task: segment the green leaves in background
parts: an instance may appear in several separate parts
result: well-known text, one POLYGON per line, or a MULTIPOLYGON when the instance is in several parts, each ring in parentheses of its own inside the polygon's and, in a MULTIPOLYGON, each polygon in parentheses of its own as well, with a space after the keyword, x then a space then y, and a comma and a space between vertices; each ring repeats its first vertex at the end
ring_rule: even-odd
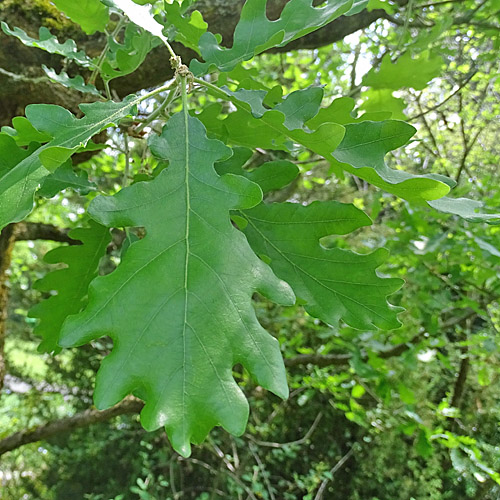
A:
POLYGON ((72 21, 80 25, 83 30, 86 33, 90 35, 98 31, 104 32, 109 21, 109 15, 108 8, 99 0, 52 0, 56 7, 66 14, 72 21))
POLYGON ((65 57, 75 62, 83 67, 93 67, 93 60, 82 51, 78 50, 77 46, 74 40, 70 39, 61 44, 55 36, 51 34, 47 28, 43 27, 39 28, 39 38, 38 40, 27 35, 25 31, 17 27, 10 29, 7 23, 1 21, 1 28, 5 34, 16 37, 26 46, 38 48, 53 54, 57 54, 65 57))
POLYGON ((295 298, 289 287, 274 276, 271 271, 252 251, 244 235, 230 224, 229 210, 250 208, 260 202, 262 194, 258 186, 242 177, 229 174, 219 177, 213 167, 214 162, 229 157, 231 150, 218 141, 207 139, 203 125, 185 111, 171 117, 160 136, 151 140, 151 149, 156 156, 171 163, 151 182, 140 182, 122 190, 115 197, 97 197, 88 208, 91 216, 106 226, 145 226, 147 233, 146 237, 130 246, 118 268, 110 275, 96 279, 91 286, 89 305, 80 315, 72 317, 66 322, 61 339, 62 346, 79 345, 107 334, 114 340, 114 350, 104 361, 97 377, 95 403, 100 408, 110 407, 131 392, 145 400, 146 405, 141 415, 143 426, 151 431, 164 425, 174 448, 184 456, 190 455, 190 442, 200 443, 214 425, 221 425, 230 432, 240 434, 244 431, 248 415, 248 403, 232 376, 232 368, 237 363, 243 364, 261 385, 283 398, 289 394, 278 342, 259 325, 251 304, 252 294, 257 290, 278 303, 292 304, 295 298))
POLYGON ((41 319, 39 325, 34 329, 34 333, 43 339, 39 347, 40 352, 49 352, 59 350, 58 343, 60 331, 63 323, 68 316, 79 312, 85 305, 87 296, 88 286, 98 273, 99 261, 106 251, 107 246, 111 240, 109 230, 91 220, 88 228, 80 228, 70 231, 69 236, 74 239, 81 241, 83 245, 62 246, 48 252, 44 258, 45 262, 52 264, 64 263, 68 267, 53 271, 35 283, 35 288, 43 292, 51 293, 55 291, 58 293, 35 305, 29 312, 29 317, 41 319))
POLYGON ((325 248, 320 243, 321 238, 332 235, 346 234, 371 223, 370 218, 352 205, 330 201, 326 202, 315 202, 307 206, 291 203, 266 205, 262 204, 252 209, 238 212, 248 223, 244 230, 254 251, 269 258, 271 266, 276 275, 289 283, 298 297, 305 302, 305 309, 313 316, 333 325, 341 319, 354 328, 369 329, 374 326, 385 329, 397 328, 401 325, 396 316, 403 309, 388 305, 386 296, 398 290, 404 282, 398 279, 381 279, 375 271, 387 258, 388 252, 382 248, 367 256, 336 248, 325 248))
POLYGON ((200 51, 205 63, 195 60, 191 62, 190 68, 195 75, 202 75, 213 69, 218 69, 222 71, 231 71, 238 63, 249 60, 255 55, 275 46, 282 46, 315 30, 325 25, 349 11, 353 5, 353 0, 327 0, 322 7, 312 7, 312 0, 291 0, 285 6, 278 20, 271 21, 267 18, 266 11, 267 0, 248 0, 242 9, 240 20, 234 32, 233 44, 231 48, 221 47, 215 35, 209 32, 203 34, 200 39, 199 46, 200 51))
POLYGON ((424 51, 413 57, 410 52, 406 52, 394 62, 392 62, 390 55, 386 54, 383 59, 379 70, 371 69, 364 77, 362 82, 364 86, 370 87, 373 89, 385 89, 398 90, 405 87, 409 87, 418 90, 425 89, 430 81, 441 74, 441 69, 443 65, 443 60, 440 56, 431 54, 429 51, 424 51))
POLYGON ((119 104, 112 101, 80 105, 80 109, 84 112, 85 116, 77 120, 73 114, 60 106, 43 104, 29 105, 26 109, 26 118, 37 131, 52 138, 48 143, 36 149, 36 145, 26 150, 20 148, 12 136, 4 132, 0 133, 0 147, 4 152, 0 161, 0 225, 0 229, 11 222, 19 222, 32 211, 34 194, 43 179, 62 164, 94 135, 110 124, 117 122, 132 112, 141 99, 134 96, 129 96, 119 104))

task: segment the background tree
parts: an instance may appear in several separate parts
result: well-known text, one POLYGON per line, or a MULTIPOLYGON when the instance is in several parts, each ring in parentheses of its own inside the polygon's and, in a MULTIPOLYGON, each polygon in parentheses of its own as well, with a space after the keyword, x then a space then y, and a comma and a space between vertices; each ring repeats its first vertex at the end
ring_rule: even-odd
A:
MULTIPOLYGON (((284 403, 257 386, 243 369, 235 372, 252 406, 247 433, 237 438, 218 430, 187 459, 173 453, 163 431, 145 434, 135 418, 143 403, 131 398, 103 414, 91 409, 95 371, 112 346, 107 338, 54 357, 35 353, 39 340, 33 334, 34 319, 26 313, 40 298, 32 283, 48 271, 41 257, 58 242, 76 243, 67 232, 79 224, 87 200, 81 195, 94 187, 81 172, 77 188, 37 200, 38 210, 25 222, 5 227, 1 235, 2 317, 0 331, 6 331, 6 358, 8 369, 2 401, 2 460, 2 498, 307 498, 398 499, 495 498, 499 495, 498 408, 498 227, 468 222, 453 215, 440 214, 382 192, 356 176, 333 178, 330 164, 309 150, 286 152, 261 148, 251 159, 250 168, 271 161, 291 160, 301 172, 289 186, 266 195, 268 201, 336 200, 357 205, 378 224, 346 235, 331 236, 323 244, 365 253, 382 245, 391 251, 382 271, 407 283, 390 301, 406 307, 401 328, 391 331, 327 324, 305 313, 301 307, 282 308, 261 297, 254 297, 260 323, 281 341, 292 396, 284 403), (10 295, 8 321, 6 313, 7 289, 10 295)), ((392 152, 386 160, 392 168, 417 173, 427 170, 456 179, 458 195, 486 200, 491 208, 500 205, 496 181, 498 118, 498 2, 376 2, 357 14, 337 20, 277 51, 264 54, 245 64, 245 71, 270 88, 278 82, 285 95, 311 85, 326 85, 326 108, 350 120, 350 100, 333 100, 340 96, 354 96, 358 112, 371 113, 371 120, 405 119, 418 128, 418 141, 392 152)), ((77 112, 77 103, 96 97, 50 83, 40 64, 75 77, 78 69, 72 61, 26 47, 12 37, 2 37, 1 119, 6 126, 30 102, 60 103, 77 112)), ((157 163, 146 155, 144 144, 127 125, 106 134, 107 158, 87 151, 76 157, 82 170, 104 192, 114 192, 134 174, 149 175, 157 163)), ((103 34, 86 35, 48 2, 6 1, 1 5, 2 19, 36 37, 39 25, 47 26, 62 39, 72 37, 90 56, 98 56, 106 42, 103 34)), ((165 49, 157 46, 135 73, 111 81, 110 91, 123 99, 130 92, 160 85, 172 75, 165 49)), ((220 32, 228 46, 243 2, 207 2, 195 3, 213 32, 220 32)), ((141 233, 115 231, 100 273, 112 272, 129 242, 141 233)), ((209 126, 210 111, 221 105, 211 96, 197 91, 198 117, 209 126)), ((178 44, 173 46, 186 62, 195 55, 178 44)), ((278 17, 283 3, 273 2, 268 15, 278 17)), ((82 71, 87 84, 93 72, 82 71)))

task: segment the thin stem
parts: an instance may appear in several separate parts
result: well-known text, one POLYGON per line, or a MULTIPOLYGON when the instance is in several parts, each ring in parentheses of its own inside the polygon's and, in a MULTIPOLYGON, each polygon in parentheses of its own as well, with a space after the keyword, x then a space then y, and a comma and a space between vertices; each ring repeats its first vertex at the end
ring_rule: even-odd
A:
POLYGON ((161 37, 161 39, 164 44, 171 55, 172 58, 177 58, 177 55, 168 41, 166 37, 161 37))
POLYGON ((125 166, 123 178, 123 187, 127 186, 130 175, 130 155, 129 142, 127 133, 124 133, 124 146, 125 162, 125 166))
MULTIPOLYGON (((100 73, 103 64, 106 57, 107 52, 109 48, 109 36, 104 47, 104 48, 99 57, 95 68, 89 80, 89 84, 94 84, 98 74, 100 73)), ((122 17, 119 21, 115 29, 110 36, 113 38, 118 35, 118 34, 123 27, 125 23, 125 18, 122 17)))
POLYGON ((145 127, 146 127, 161 115, 161 114, 171 103, 177 95, 177 88, 173 88, 168 94, 160 106, 150 114, 148 118, 144 120, 144 121, 137 129, 138 134, 143 131, 145 127))
POLYGON ((178 84, 176 81, 170 83, 160 87, 140 97, 137 102, 141 102, 154 96, 160 93, 171 89, 178 84))

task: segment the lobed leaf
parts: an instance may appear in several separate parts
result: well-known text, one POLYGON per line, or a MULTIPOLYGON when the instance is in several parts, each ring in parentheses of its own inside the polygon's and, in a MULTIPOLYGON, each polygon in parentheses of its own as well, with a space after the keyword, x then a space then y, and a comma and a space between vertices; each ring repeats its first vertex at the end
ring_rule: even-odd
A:
POLYGON ((45 262, 52 264, 61 263, 67 264, 66 268, 53 271, 35 283, 35 288, 43 292, 54 292, 58 293, 32 307, 29 312, 29 317, 41 319, 38 325, 33 332, 43 339, 39 347, 39 352, 50 352, 60 350, 58 343, 59 337, 63 323, 68 316, 78 313, 85 305, 89 283, 98 275, 99 262, 104 254, 111 239, 109 230, 93 221, 90 221, 89 228, 78 228, 70 231, 69 236, 74 239, 81 241, 83 245, 62 246, 48 252, 44 258, 45 262))
POLYGON ((98 408, 108 408, 131 392, 146 401, 140 419, 147 430, 154 430, 164 425, 174 448, 184 456, 190 455, 190 442, 200 443, 214 425, 221 425, 230 432, 240 434, 244 431, 248 414, 248 403, 231 374, 235 363, 242 363, 261 385, 283 398, 288 392, 284 367, 278 343, 259 325, 251 304, 252 294, 257 291, 280 303, 291 304, 295 301, 291 289, 273 275, 271 270, 253 253, 244 235, 231 225, 229 214, 231 210, 249 208, 259 203, 263 194, 257 185, 242 177, 229 174, 218 176, 213 167, 214 162, 229 157, 231 150, 218 141, 207 139, 204 126, 184 110, 169 119, 160 137, 151 140, 151 149, 156 156, 169 162, 169 166, 150 182, 139 182, 121 191, 113 197, 98 197, 90 205, 89 214, 106 226, 145 226, 147 233, 143 239, 130 245, 117 269, 108 276, 98 278, 91 284, 89 305, 80 315, 69 318, 64 327, 60 345, 76 346, 107 334, 114 340, 114 350, 104 361, 97 375, 95 402, 98 408))
POLYGON ((1 28, 5 34, 16 37, 25 45, 31 47, 35 47, 50 53, 60 55, 74 61, 82 67, 94 67, 92 59, 83 52, 78 50, 77 46, 74 40, 70 39, 61 44, 55 36, 45 27, 39 28, 39 40, 35 39, 26 34, 26 32, 17 27, 11 30, 7 23, 1 21, 1 28))
POLYGON ((443 59, 437 55, 432 55, 429 51, 425 51, 413 57, 409 51, 405 53, 394 62, 392 62, 390 55, 386 54, 382 60, 379 70, 371 69, 363 78, 363 85, 371 87, 374 89, 385 89, 398 90, 405 87, 409 87, 417 90, 421 90, 425 89, 429 81, 440 75, 443 64, 443 59), (414 70, 418 66, 418 71, 414 70))
POLYGON ((164 2, 163 11, 164 9, 168 23, 175 27, 176 32, 174 36, 174 40, 180 42, 186 47, 191 49, 199 53, 199 49, 198 47, 200 38, 207 30, 208 25, 203 19, 202 14, 197 10, 192 11, 189 16, 184 12, 185 10, 184 6, 176 2, 170 3, 164 2))
POLYGON ((452 180, 437 174, 416 175, 388 167, 384 160, 387 153, 407 143, 415 133, 415 129, 407 123, 395 120, 373 121, 363 120, 368 117, 382 118, 379 113, 358 117, 352 116, 353 102, 350 98, 334 101, 328 108, 320 109, 323 92, 318 86, 294 92, 268 111, 262 104, 269 94, 259 90, 238 90, 233 92, 226 88, 220 89, 224 96, 238 108, 236 112, 230 113, 223 121, 217 118, 221 108, 217 105, 208 106, 198 117, 216 137, 244 147, 289 150, 296 143, 301 144, 330 162, 334 168, 341 168, 388 192, 407 200, 420 202, 439 198, 446 195, 454 184, 452 180), (327 120, 338 119, 344 126, 327 120))
POLYGON ((321 238, 335 234, 346 234, 371 223, 369 217, 353 206, 332 201, 322 202, 317 201, 307 206, 291 203, 266 205, 262 204, 252 209, 237 212, 248 222, 244 230, 254 251, 269 258, 271 267, 276 275, 289 283, 298 297, 305 301, 305 308, 309 314, 333 325, 341 319, 354 328, 364 329, 376 327, 386 329, 396 328, 401 325, 396 316, 403 309, 387 304, 386 296, 399 289, 403 283, 400 279, 381 279, 375 271, 387 258, 388 252, 383 248, 366 256, 336 248, 325 248, 320 243, 321 238))
POLYGON ((109 36, 109 51, 108 56, 102 66, 102 74, 104 79, 108 80, 127 75, 134 72, 144 61, 151 50, 156 47, 161 42, 154 36, 133 24, 128 24, 125 30, 123 43, 116 42, 109 36))
POLYGON ((198 76, 206 73, 215 68, 221 71, 231 71, 238 63, 249 60, 256 55, 272 47, 285 45, 290 42, 322 27, 349 11, 353 6, 353 0, 327 0, 322 7, 312 7, 312 0, 291 0, 285 6, 278 20, 271 21, 267 18, 266 11, 267 0, 247 0, 242 10, 240 19, 235 29, 233 39, 233 46, 229 48, 221 47, 215 35, 209 32, 204 33, 200 39, 199 46, 200 52, 205 62, 193 60, 190 65, 191 71, 198 76))
POLYGON ((94 85, 86 83, 81 75, 78 75, 74 77, 70 77, 65 71, 62 71, 58 74, 55 70, 44 65, 42 65, 42 68, 51 81, 63 85, 64 87, 76 90, 82 93, 86 93, 91 94, 95 96, 102 97, 101 93, 97 89, 94 85))
POLYGON ((450 184, 454 182, 443 176, 435 174, 417 175, 389 168, 383 159, 387 153, 406 144, 415 133, 415 128, 405 122, 394 120, 388 120, 380 122, 365 121, 360 123, 349 124, 345 126, 346 133, 342 142, 332 155, 341 168, 355 175, 388 192, 410 201, 433 200, 446 195, 450 190, 450 184))
POLYGON ((80 108, 86 116, 77 120, 68 110, 56 105, 38 104, 26 106, 26 117, 37 131, 51 137, 50 141, 40 147, 31 147, 27 150, 20 148, 13 136, 0 132, 0 149, 5 153, 0 160, 0 229, 11 222, 19 222, 32 211, 34 195, 41 181, 89 141, 92 136, 111 124, 117 122, 132 112, 141 99, 131 95, 118 104, 112 101, 81 104, 80 108))

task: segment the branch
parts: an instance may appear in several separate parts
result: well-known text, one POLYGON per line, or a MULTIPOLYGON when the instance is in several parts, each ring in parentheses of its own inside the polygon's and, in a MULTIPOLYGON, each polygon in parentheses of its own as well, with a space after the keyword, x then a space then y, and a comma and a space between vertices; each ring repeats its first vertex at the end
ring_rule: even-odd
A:
MULTIPOLYGON (((0 125, 9 124, 13 116, 22 114, 26 105, 37 102, 59 104, 78 113, 78 104, 83 100, 79 92, 66 89, 58 85, 33 84, 32 78, 38 78, 42 73, 40 69, 42 63, 59 71, 62 67, 62 58, 22 45, 18 40, 0 34, 0 66, 9 73, 0 77, 0 125), (31 81, 19 81, 11 76, 20 74, 31 81)), ((321 29, 313 32, 283 47, 273 49, 274 52, 316 48, 342 40, 348 35, 368 26, 385 15, 384 10, 379 9, 369 12, 365 10, 355 15, 347 17, 343 16, 321 29)), ((148 56, 144 64, 131 75, 116 79, 113 83, 113 89, 120 97, 159 85, 170 79, 173 74, 169 64, 164 63, 170 59, 165 47, 157 47, 148 56)), ((202 13, 211 33, 221 33, 226 47, 231 45, 235 26, 238 22, 243 0, 199 0, 194 7, 202 13)), ((52 14, 41 10, 35 13, 18 0, 3 4, 0 0, 0 18, 12 26, 17 26, 34 35, 38 28, 35 23, 42 25, 44 19, 50 19, 52 14)), ((106 42, 106 35, 98 34, 89 37, 84 35, 76 26, 66 27, 63 33, 52 30, 54 35, 68 37, 78 40, 79 46, 91 56, 98 56, 106 42)), ((268 0, 268 14, 270 18, 276 18, 288 0, 268 0)), ((187 64, 196 54, 179 44, 174 44, 175 50, 187 64)), ((409 0, 397 0, 397 5, 404 6, 409 0)))
POLYGON ((69 228, 59 228, 53 225, 33 222, 21 222, 16 225, 15 230, 15 241, 36 240, 49 240, 59 242, 68 243, 72 245, 81 245, 80 241, 72 239, 68 236, 69 228))
MULTIPOLYGON (((334 366, 347 366, 352 358, 352 356, 348 354, 328 354, 324 355, 316 354, 305 354, 290 358, 284 359, 285 366, 290 367, 307 365, 308 364, 313 364, 319 367, 334 366)), ((423 334, 418 334, 406 343, 399 344, 391 348, 384 351, 376 352, 376 354, 379 358, 386 359, 399 356, 410 349, 410 346, 421 339, 423 334)), ((362 360, 368 360, 365 355, 362 360)))
POLYGON ((133 397, 129 397, 113 407, 103 411, 93 409, 89 409, 70 417, 63 418, 40 426, 14 433, 0 441, 0 455, 18 448, 26 444, 35 442, 52 437, 61 433, 68 432, 97 423, 105 421, 117 416, 125 414, 132 414, 140 412, 143 407, 143 402, 133 397))

